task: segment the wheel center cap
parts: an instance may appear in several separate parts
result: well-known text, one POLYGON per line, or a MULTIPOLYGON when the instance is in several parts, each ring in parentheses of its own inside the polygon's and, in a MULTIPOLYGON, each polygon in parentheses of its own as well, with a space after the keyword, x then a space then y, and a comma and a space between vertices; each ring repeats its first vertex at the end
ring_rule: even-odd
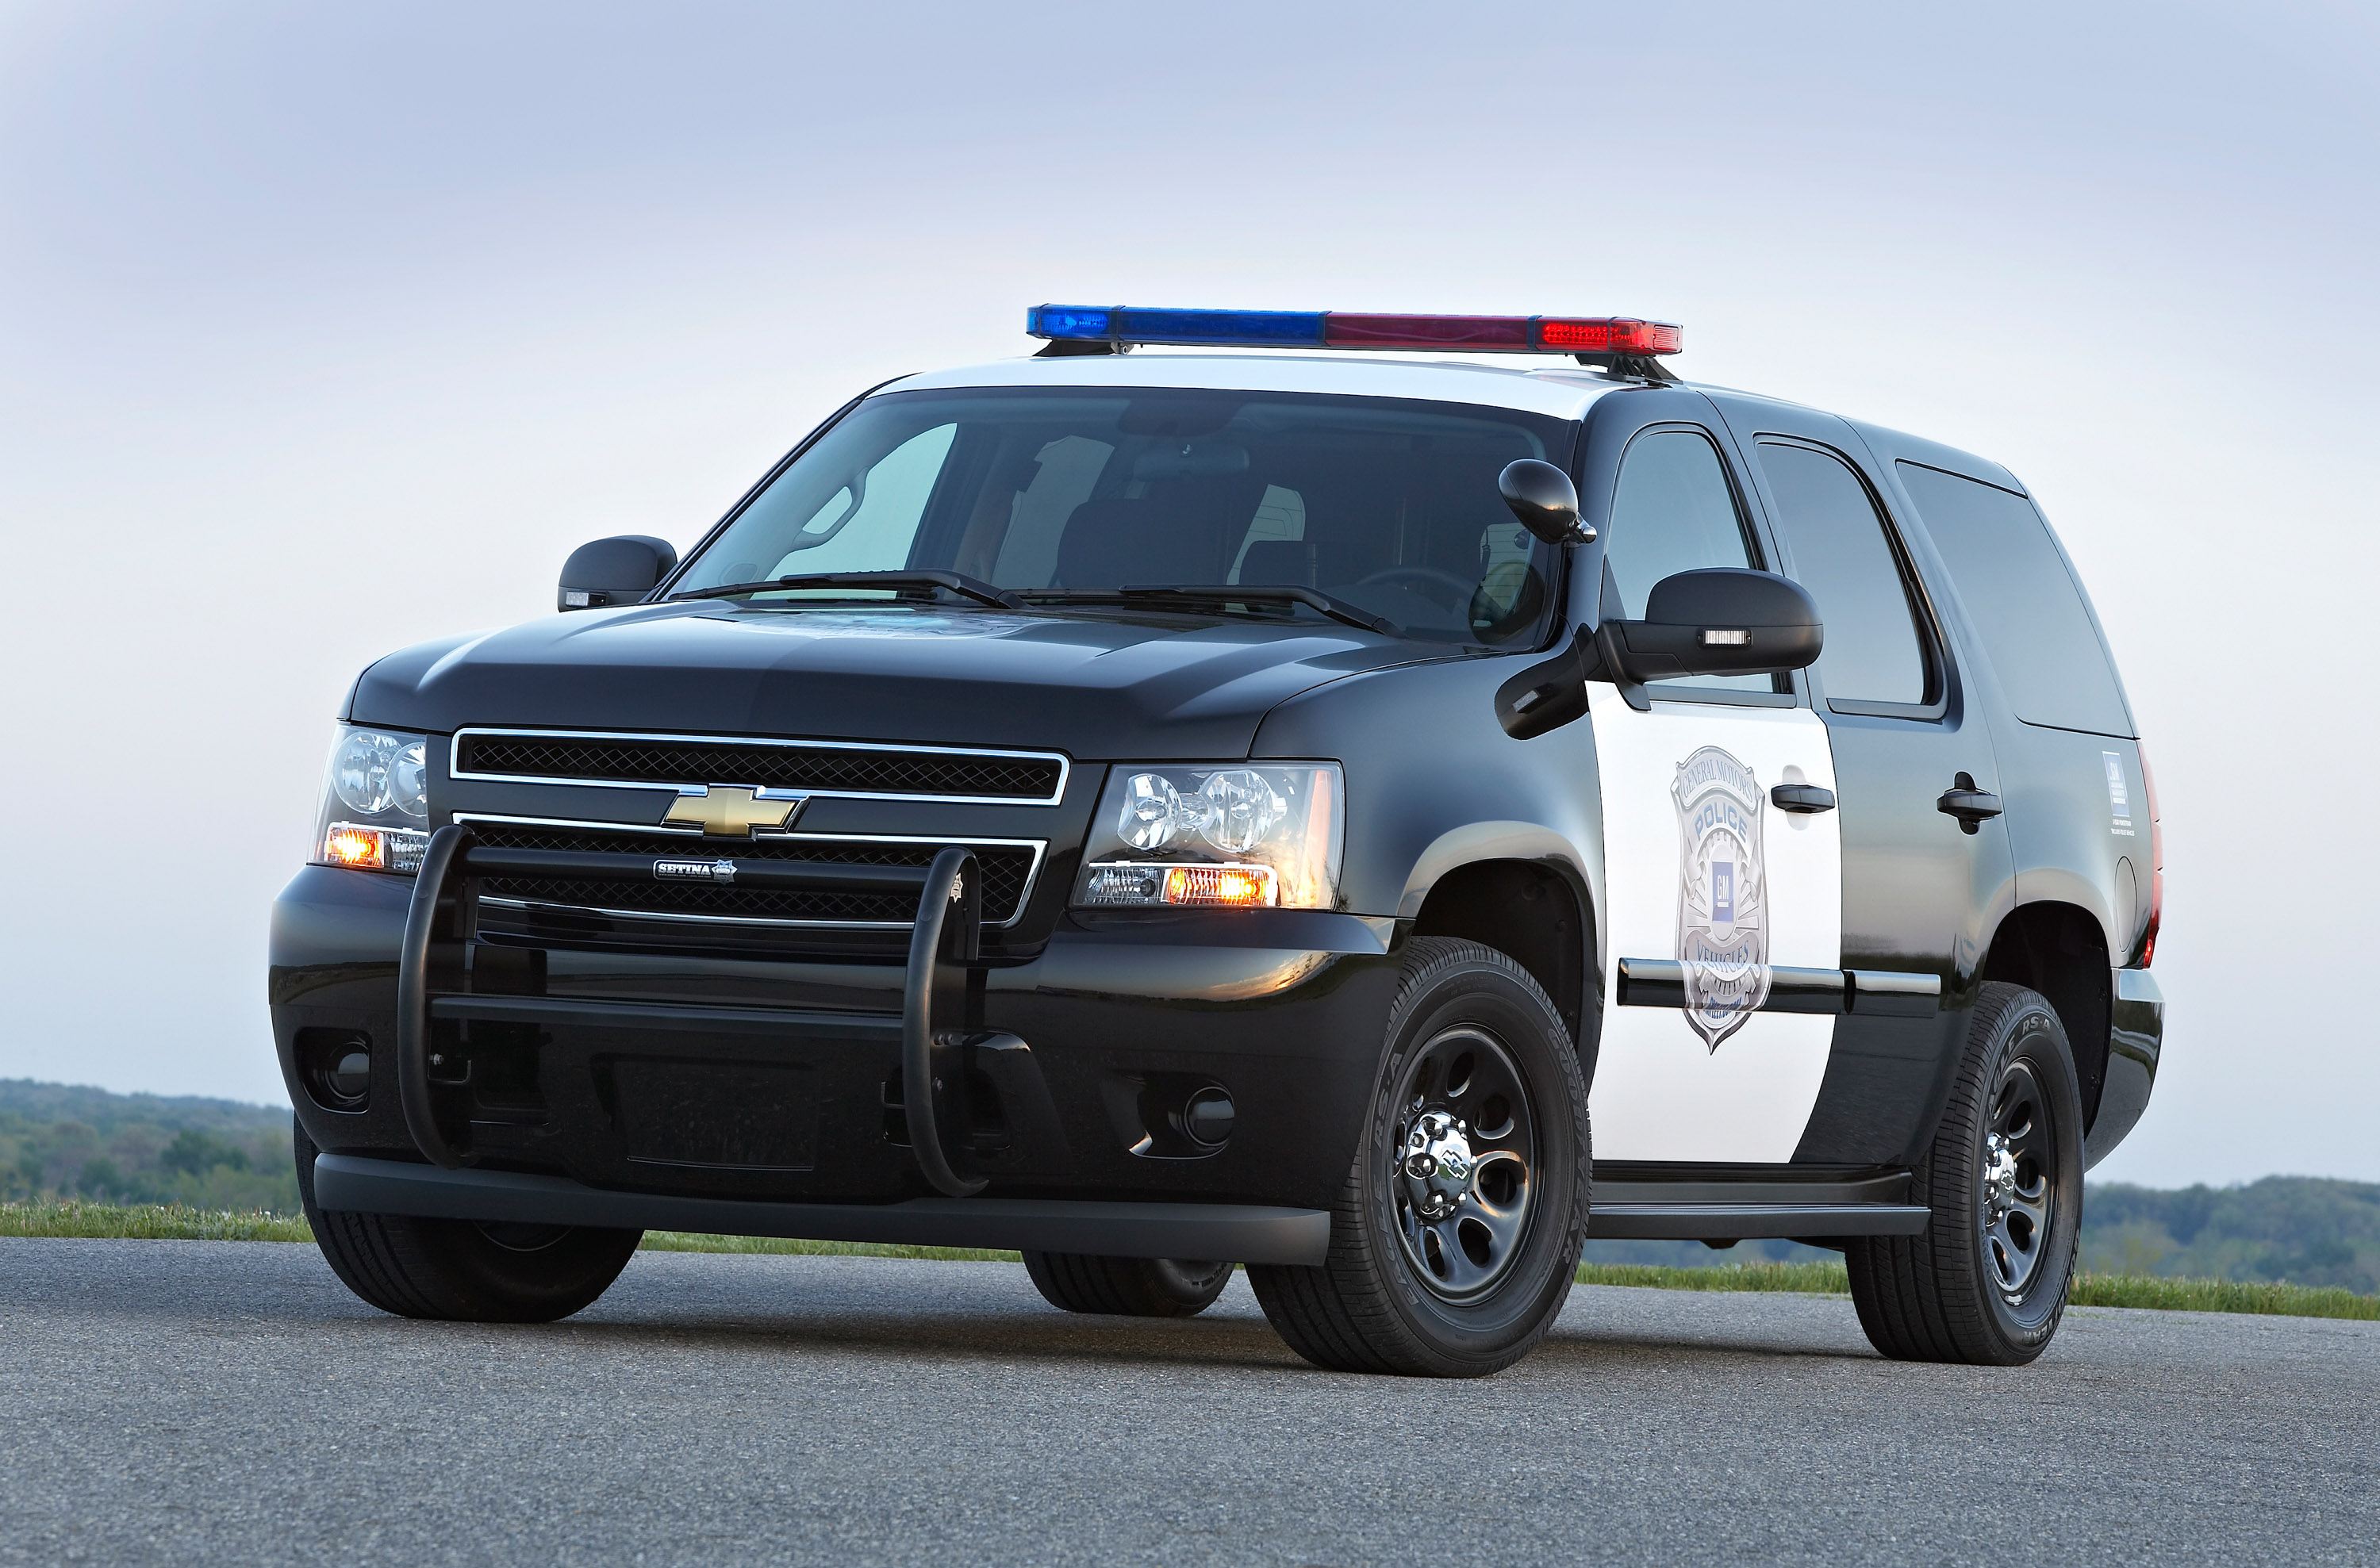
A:
POLYGON ((1985 1162, 1983 1174, 1990 1202, 1997 1210, 2004 1211, 2014 1204, 2017 1194, 2018 1160, 2000 1137, 1996 1134, 1987 1136, 1985 1162))
POLYGON ((1427 1112, 1416 1118, 1408 1131, 1400 1165, 1413 1206, 1427 1219, 1439 1219, 1452 1212, 1468 1195, 1475 1168, 1475 1159, 1467 1136, 1468 1127, 1446 1112, 1427 1112))

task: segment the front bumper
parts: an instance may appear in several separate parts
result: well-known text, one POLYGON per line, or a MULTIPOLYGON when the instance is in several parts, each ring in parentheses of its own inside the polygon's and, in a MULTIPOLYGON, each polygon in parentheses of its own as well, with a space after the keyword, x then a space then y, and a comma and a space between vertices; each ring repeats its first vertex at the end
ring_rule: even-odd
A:
POLYGON ((1239 1204, 932 1197, 882 1204, 793 1203, 603 1190, 561 1177, 499 1171, 449 1170, 407 1162, 346 1155, 321 1155, 312 1173, 318 1202, 324 1208, 505 1223, 675 1230, 827 1240, 1046 1250, 1120 1257, 1174 1258, 1318 1266, 1327 1254, 1330 1216, 1323 1210, 1239 1204))
MULTIPOLYGON (((416 1176, 403 1202, 457 1205, 453 1217, 511 1217, 528 1192, 582 1215, 609 1201, 614 1224, 710 1229, 900 1240, 917 1224, 969 1245, 1022 1246, 1018 1235, 1088 1235, 1082 1214, 1050 1230, 1021 1230, 1056 1215, 1016 1203, 1182 1205, 1327 1210, 1342 1186, 1370 1092, 1397 971, 1394 923, 1298 911, 1135 911, 1065 920, 1036 956, 975 965, 967 1007, 985 1046, 966 1053, 964 1125, 943 1146, 985 1188, 979 1198, 938 1198, 908 1141, 901 1067, 905 965, 863 958, 775 962, 737 955, 530 946, 504 936, 462 941, 428 1011, 436 1121, 474 1178, 508 1175, 566 1184, 509 1188, 507 1215, 478 1213, 492 1188, 440 1178, 402 1110, 397 973, 413 879, 309 866, 273 906, 271 994, 276 1044, 301 1125, 324 1153, 414 1167, 409 1178, 378 1172, 377 1204, 416 1176), (1217 1147, 1186 1137, 1180 1113, 1190 1095, 1212 1087, 1230 1095, 1235 1122, 1217 1147), (349 1109, 323 1089, 323 1064, 360 1046, 370 1057, 367 1100, 349 1109)), ((1109 1227, 1095 1250, 1128 1256, 1129 1224, 1085 1210, 1109 1227)), ((1275 1255, 1289 1243, 1258 1237, 1242 1243, 1275 1255)), ((1152 1236, 1184 1218, 1144 1214, 1152 1236)), ((1174 1237, 1153 1256, 1196 1256, 1174 1237)), ((326 1191, 356 1197, 334 1174, 326 1191)))

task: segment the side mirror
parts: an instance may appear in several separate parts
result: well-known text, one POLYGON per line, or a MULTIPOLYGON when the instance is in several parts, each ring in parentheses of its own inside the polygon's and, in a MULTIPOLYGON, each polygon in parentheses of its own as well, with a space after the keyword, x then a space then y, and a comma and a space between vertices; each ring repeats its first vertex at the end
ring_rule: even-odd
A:
POLYGON ((646 536, 622 536, 595 540, 574 550, 562 569, 557 597, 557 609, 567 611, 638 601, 674 569, 677 560, 675 549, 666 540, 646 536))
POLYGON ((1555 547, 1590 542, 1597 537, 1595 530, 1580 522, 1578 495, 1567 474, 1555 464, 1536 459, 1519 459, 1508 464, 1500 475, 1499 488, 1509 509, 1535 537, 1555 547))
POLYGON ((1779 673, 1804 667, 1817 659, 1823 645, 1823 628, 1815 601, 1799 585, 1777 574, 1742 569, 1706 569, 1674 574, 1658 582, 1647 597, 1646 617, 1641 621, 1606 619, 1594 632, 1581 627, 1567 648, 1508 679, 1495 695, 1499 723, 1513 739, 1529 740, 1572 722, 1587 713, 1586 680, 1610 680, 1633 708, 1650 708, 1644 683, 1698 675, 1779 673))
POLYGON ((1806 667, 1820 656, 1824 631, 1814 598, 1798 584, 1774 573, 1729 567, 1683 572, 1658 581, 1648 594, 1644 621, 1608 622, 1624 674, 1637 683, 1701 675, 1779 673, 1806 667))

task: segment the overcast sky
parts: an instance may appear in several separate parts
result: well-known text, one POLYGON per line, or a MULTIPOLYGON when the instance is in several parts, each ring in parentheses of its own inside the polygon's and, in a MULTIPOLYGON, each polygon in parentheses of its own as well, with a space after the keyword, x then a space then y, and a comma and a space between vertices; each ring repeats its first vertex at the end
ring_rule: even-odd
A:
POLYGON ((2103 1176, 2167 1184, 2288 1172, 2380 1178, 2380 1057, 2363 856, 2374 836, 2374 437, 2380 24, 2349 4, 1919 8, 1906 6, 0 6, 0 540, 14 585, 0 621, 0 1074, 279 1101, 264 1004, 265 908, 300 859, 333 713, 359 666, 413 640, 550 613, 555 569, 575 543, 621 530, 692 541, 784 447, 856 391, 899 373, 1023 352, 1022 310, 1041 299, 1305 308, 1650 314, 1687 324, 1683 373, 1911 429, 2001 460, 2035 489, 2095 594, 2147 739, 2166 814, 2169 897, 2155 972, 2172 1005, 2157 1099, 2103 1176))

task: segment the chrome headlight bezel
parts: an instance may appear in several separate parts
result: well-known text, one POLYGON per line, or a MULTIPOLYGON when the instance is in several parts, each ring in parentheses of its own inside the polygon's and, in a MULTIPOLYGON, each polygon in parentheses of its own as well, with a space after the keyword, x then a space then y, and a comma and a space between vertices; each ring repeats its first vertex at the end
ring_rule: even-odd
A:
POLYGON ((1343 774, 1338 763, 1260 761, 1114 765, 1100 796, 1070 904, 1078 910, 1181 907, 1331 909, 1338 907, 1344 817, 1343 774))
POLYGON ((327 757, 309 853, 310 862, 358 870, 413 875, 419 869, 430 837, 427 798, 431 736, 373 727, 341 724, 327 757))

